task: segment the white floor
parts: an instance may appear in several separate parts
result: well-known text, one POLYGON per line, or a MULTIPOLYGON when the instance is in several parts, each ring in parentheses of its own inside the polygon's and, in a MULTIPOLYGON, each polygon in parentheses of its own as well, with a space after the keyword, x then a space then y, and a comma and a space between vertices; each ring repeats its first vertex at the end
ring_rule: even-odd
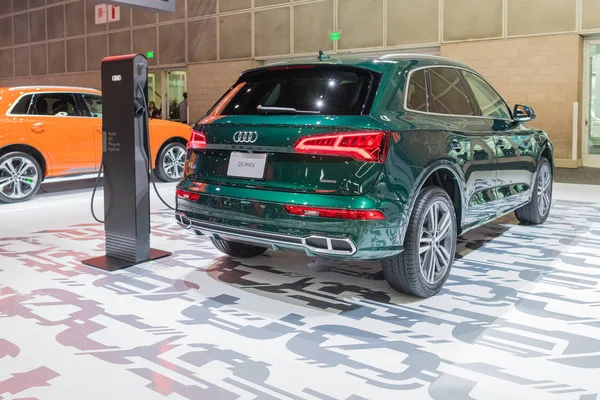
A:
MULTIPOLYGON (((48 184, 45 192, 27 204, 0 205, 0 399, 422 399, 600 399, 600 186, 556 185, 552 215, 543 227, 520 227, 510 216, 461 237, 457 260, 445 289, 433 299, 417 300, 393 292, 382 279, 378 263, 352 264, 309 258, 301 254, 274 253, 246 262, 222 257, 207 240, 177 227, 170 211, 153 196, 153 246, 173 252, 173 257, 111 274, 82 266, 81 260, 103 254, 103 230, 89 215, 90 182, 48 184)), ((173 204, 173 184, 160 184, 159 191, 173 204)), ((102 216, 102 195, 99 191, 95 207, 102 216)))

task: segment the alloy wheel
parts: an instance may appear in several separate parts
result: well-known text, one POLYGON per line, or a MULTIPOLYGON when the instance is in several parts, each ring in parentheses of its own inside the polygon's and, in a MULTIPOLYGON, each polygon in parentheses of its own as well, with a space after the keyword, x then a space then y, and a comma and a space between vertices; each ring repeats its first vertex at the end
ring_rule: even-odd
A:
POLYGON ((9 199, 17 200, 25 198, 36 188, 39 178, 36 166, 29 160, 23 157, 13 157, 4 161, 0 166, 0 192, 9 199))
POLYGON ((166 175, 171 179, 175 180, 181 178, 183 174, 186 152, 184 148, 179 146, 174 146, 165 153, 163 160, 163 168, 166 175))
POLYGON ((551 205, 551 195, 552 177, 549 165, 543 164, 538 173, 537 192, 537 199, 538 209, 540 216, 544 217, 547 213, 551 205))
POLYGON ((444 202, 440 201, 435 201, 429 207, 425 214, 420 230, 419 256, 420 264, 420 271, 423 278, 429 284, 434 285, 438 283, 445 275, 451 264, 454 235, 453 229, 451 212, 448 205, 444 202))

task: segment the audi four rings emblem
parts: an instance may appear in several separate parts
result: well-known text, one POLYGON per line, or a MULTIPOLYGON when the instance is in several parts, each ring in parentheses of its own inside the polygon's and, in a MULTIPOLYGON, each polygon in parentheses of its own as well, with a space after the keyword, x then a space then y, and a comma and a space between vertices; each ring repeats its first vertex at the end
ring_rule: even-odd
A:
POLYGON ((258 137, 258 132, 254 131, 239 131, 233 134, 233 141, 237 143, 254 143, 257 141, 258 137))

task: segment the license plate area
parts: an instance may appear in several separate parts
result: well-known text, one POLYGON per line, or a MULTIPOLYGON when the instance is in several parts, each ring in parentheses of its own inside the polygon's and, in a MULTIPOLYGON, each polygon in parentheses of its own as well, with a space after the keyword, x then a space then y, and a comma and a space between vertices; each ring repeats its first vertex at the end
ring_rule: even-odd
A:
POLYGON ((240 152, 232 152, 230 156, 227 174, 230 177, 250 179, 256 179, 263 180, 265 176, 267 160, 267 154, 244 153, 240 152))

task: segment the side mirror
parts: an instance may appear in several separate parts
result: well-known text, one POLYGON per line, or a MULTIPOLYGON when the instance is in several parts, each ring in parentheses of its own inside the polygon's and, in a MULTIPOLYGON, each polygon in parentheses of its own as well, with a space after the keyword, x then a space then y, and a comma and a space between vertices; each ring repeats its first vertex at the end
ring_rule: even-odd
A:
POLYGON ((536 119, 536 115, 534 110, 530 107, 525 105, 520 104, 516 104, 514 108, 513 115, 515 121, 521 122, 525 122, 530 121, 536 119))

